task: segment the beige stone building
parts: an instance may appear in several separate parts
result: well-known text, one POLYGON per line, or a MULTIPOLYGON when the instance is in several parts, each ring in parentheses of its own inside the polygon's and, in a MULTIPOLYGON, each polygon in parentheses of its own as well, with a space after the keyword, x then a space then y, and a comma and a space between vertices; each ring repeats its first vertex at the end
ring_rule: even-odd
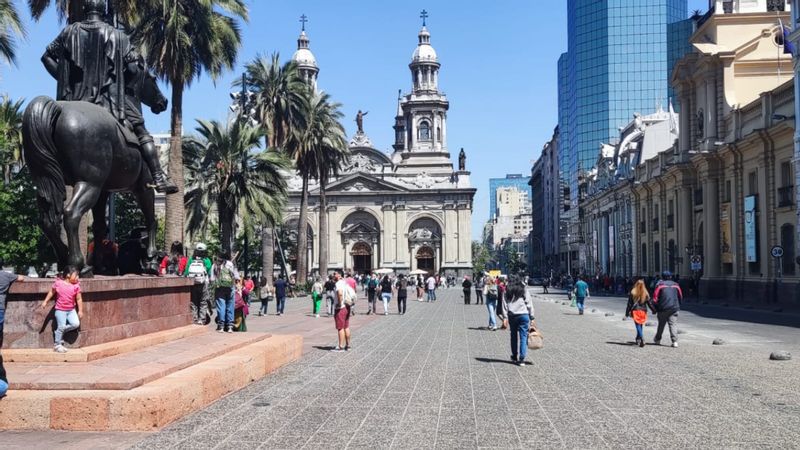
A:
MULTIPOLYGON (((608 266, 610 274, 654 275, 664 270, 678 272, 684 280, 698 277, 701 295, 713 298, 726 298, 744 302, 794 302, 797 294, 798 270, 795 260, 797 211, 795 199, 793 149, 794 121, 794 89, 791 57, 782 53, 782 37, 778 19, 788 24, 789 12, 768 10, 766 2, 751 2, 738 9, 738 3, 731 2, 705 16, 691 39, 696 51, 676 63, 672 81, 680 102, 679 138, 672 148, 644 160, 635 167, 632 181, 612 185, 601 195, 631 200, 632 252, 624 253, 631 266, 620 271, 620 264, 608 266), (773 257, 772 248, 782 248, 782 258, 773 257)), ((582 202, 582 222, 590 219, 601 196, 589 196, 582 202)))
MULTIPOLYGON (((430 32, 423 26, 410 65, 412 80, 411 92, 399 98, 397 114, 394 120, 395 140, 392 153, 385 153, 375 148, 366 133, 358 132, 350 142, 351 157, 349 163, 341 168, 341 174, 327 186, 328 211, 320 211, 318 200, 319 186, 312 181, 310 187, 308 224, 310 272, 319 270, 319 247, 324 245, 328 247, 329 268, 362 273, 379 268, 389 268, 401 273, 419 269, 432 273, 461 275, 472 274, 471 223, 474 189, 470 184, 470 171, 454 169, 447 141, 447 113, 450 103, 438 85, 440 64, 436 52, 430 43, 430 32), (329 240, 321 242, 319 234, 319 214, 328 214, 329 240)), ((290 229, 296 229, 299 212, 301 178, 292 174, 288 179, 290 198, 286 218, 290 229)), ((308 37, 304 33, 298 43, 305 70, 311 71, 308 78, 316 81, 316 60, 310 50, 308 37)))

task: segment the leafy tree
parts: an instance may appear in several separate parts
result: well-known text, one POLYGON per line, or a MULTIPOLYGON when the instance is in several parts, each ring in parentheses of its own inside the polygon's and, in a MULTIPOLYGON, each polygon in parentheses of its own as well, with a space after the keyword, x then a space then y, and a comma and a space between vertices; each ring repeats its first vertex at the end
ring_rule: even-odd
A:
POLYGON ((171 111, 171 133, 169 167, 169 174, 180 190, 178 194, 166 196, 166 242, 183 241, 184 227, 184 170, 182 144, 183 114, 183 94, 185 89, 205 71, 216 80, 225 69, 232 69, 241 45, 241 34, 239 20, 248 21, 248 9, 243 0, 147 0, 137 2, 138 19, 134 28, 136 39, 148 63, 160 78, 172 86, 171 111))
MULTIPOLYGON (((39 20, 45 11, 54 3, 60 21, 65 19, 70 23, 83 20, 84 16, 83 12, 85 0, 28 0, 28 2, 32 15, 35 20, 39 20)), ((130 25, 135 22, 138 2, 135 0, 107 0, 109 16, 116 16, 130 25)))
POLYGON ((22 164, 22 111, 23 100, 12 101, 7 95, 0 97, 0 167, 2 167, 4 184, 10 184, 13 166, 22 164))
MULTIPOLYGON (((296 63, 291 61, 281 65, 278 52, 269 57, 259 56, 246 65, 246 79, 249 89, 253 92, 256 112, 255 118, 266 130, 268 147, 286 150, 287 137, 292 134, 298 120, 304 94, 309 88, 300 76, 296 63)), ((274 271, 274 259, 268 256, 277 253, 274 247, 276 232, 273 223, 265 222, 262 227, 262 274, 271 284, 274 271)), ((241 81, 237 79, 233 86, 240 86, 241 81)))
POLYGON ((227 126, 215 121, 198 121, 197 136, 188 137, 184 142, 189 183, 185 200, 188 208, 188 224, 190 232, 205 231, 212 208, 216 208, 220 233, 222 251, 232 254, 236 220, 265 221, 277 222, 280 218, 286 195, 286 183, 281 172, 290 166, 282 154, 273 150, 257 153, 252 151, 260 147, 264 131, 259 127, 253 127, 241 121, 236 121, 227 126))
POLYGON ((472 241, 472 259, 473 271, 477 273, 481 273, 486 272, 489 268, 488 264, 491 259, 491 255, 489 251, 486 246, 482 243, 478 241, 472 241))
POLYGON ((17 10, 12 0, 0 0, 0 58, 10 63, 15 64, 16 60, 16 41, 18 37, 26 37, 26 32, 21 21, 17 10))
POLYGON ((23 169, 12 178, 8 184, 0 185, 0 215, 3 221, 3 225, 0 229, 0 260, 24 273, 28 266, 34 266, 39 270, 44 266, 57 260, 49 243, 37 225, 39 221, 39 215, 36 198, 36 190, 27 169, 23 169))

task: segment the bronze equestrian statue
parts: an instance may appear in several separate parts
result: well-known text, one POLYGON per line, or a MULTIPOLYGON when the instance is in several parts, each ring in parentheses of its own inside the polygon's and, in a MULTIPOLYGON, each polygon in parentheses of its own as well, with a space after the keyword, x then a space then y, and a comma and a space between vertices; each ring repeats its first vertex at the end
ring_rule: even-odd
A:
POLYGON ((86 20, 68 25, 47 49, 41 61, 58 82, 57 98, 37 97, 26 108, 23 118, 23 151, 36 187, 41 227, 54 248, 59 266, 72 265, 83 268, 86 275, 91 273, 91 267, 85 268, 79 238, 79 222, 91 208, 94 216, 93 230, 97 239, 106 235, 105 210, 109 192, 132 192, 144 214, 148 235, 147 254, 152 263, 156 253, 156 223, 153 188, 169 194, 177 192, 177 188, 165 175, 159 163, 157 150, 142 118, 141 102, 157 114, 166 110, 167 100, 158 88, 155 78, 144 67, 143 60, 133 47, 127 34, 104 21, 105 0, 86 0, 84 8, 86 20), (67 184, 73 187, 73 196, 65 206, 67 184), (61 238, 62 219, 67 238, 66 245, 61 238))

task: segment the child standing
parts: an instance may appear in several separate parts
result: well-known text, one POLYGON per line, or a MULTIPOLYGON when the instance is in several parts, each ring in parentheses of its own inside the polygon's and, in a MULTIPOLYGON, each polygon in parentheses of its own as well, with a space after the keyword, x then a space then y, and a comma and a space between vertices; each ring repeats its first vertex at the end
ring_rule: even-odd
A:
POLYGON ((57 327, 54 333, 54 351, 60 353, 64 353, 68 351, 63 344, 63 335, 67 332, 78 329, 80 325, 80 321, 83 317, 83 305, 81 291, 79 281, 79 271, 74 267, 68 266, 63 272, 61 277, 56 279, 51 289, 42 303, 40 308, 44 309, 52 298, 55 297, 55 316, 57 327))
POLYGON ((639 279, 635 284, 629 295, 626 311, 626 317, 632 317, 636 330, 636 343, 641 347, 645 346, 643 334, 643 327, 647 320, 647 312, 648 306, 655 314, 655 310, 652 304, 649 293, 643 280, 639 279))
POLYGON ((312 313, 317 319, 319 316, 319 311, 321 307, 322 296, 323 292, 323 285, 320 278, 317 277, 312 287, 312 299, 313 303, 312 308, 312 313))

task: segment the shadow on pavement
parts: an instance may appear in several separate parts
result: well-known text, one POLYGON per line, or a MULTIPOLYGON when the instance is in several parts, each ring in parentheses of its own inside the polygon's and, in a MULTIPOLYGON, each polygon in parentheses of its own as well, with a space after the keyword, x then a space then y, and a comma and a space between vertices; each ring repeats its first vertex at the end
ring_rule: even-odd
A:
POLYGON ((606 341, 606 344, 614 345, 627 346, 634 346, 638 345, 636 343, 631 341, 623 342, 606 341))
POLYGON ((490 358, 476 357, 475 360, 480 362, 489 363, 503 363, 512 365, 516 365, 517 364, 509 360, 490 358))
POLYGON ((471 330, 488 330, 488 328, 486 327, 469 327, 466 329, 471 330))
POLYGON ((314 349, 325 351, 330 351, 334 349, 336 347, 332 346, 313 346, 314 349))

